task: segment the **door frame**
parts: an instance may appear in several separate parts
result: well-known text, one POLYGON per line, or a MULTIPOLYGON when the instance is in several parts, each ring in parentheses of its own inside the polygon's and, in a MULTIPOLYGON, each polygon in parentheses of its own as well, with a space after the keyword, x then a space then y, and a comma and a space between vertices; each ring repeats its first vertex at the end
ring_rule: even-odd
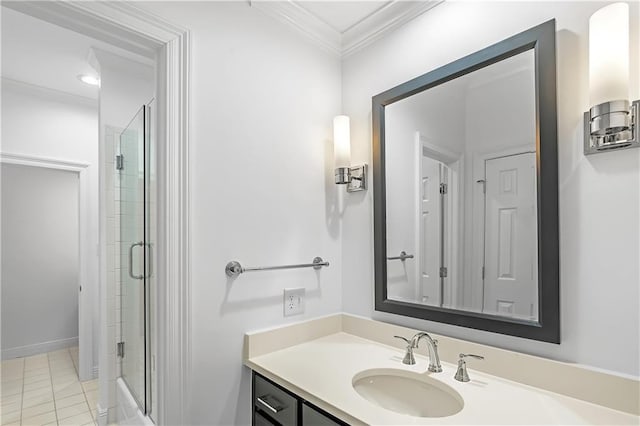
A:
MULTIPOLYGON (((446 165, 450 171, 448 186, 450 195, 447 199, 446 208, 451 218, 446 225, 445 236, 452 243, 445 250, 444 256, 447 261, 449 270, 447 280, 448 285, 441 292, 441 305, 445 307, 457 306, 460 292, 459 288, 462 277, 460 269, 460 260, 462 256, 463 245, 460 238, 463 233, 463 217, 460 213, 464 200, 464 154, 451 151, 435 144, 418 130, 414 137, 416 164, 416 171, 420 170, 421 159, 425 150, 429 153, 429 157, 446 165)), ((419 236, 416 231, 416 265, 419 263, 422 254, 420 249, 419 236)), ((416 266, 416 287, 418 285, 420 268, 416 266)), ((416 200, 421 199, 420 188, 416 188, 416 200)), ((419 219, 416 218, 416 229, 420 229, 419 219)))
MULTIPOLYGON (((83 2, 64 0, 43 2, 32 1, 4 2, 4 6, 156 60, 157 66, 156 98, 158 102, 157 132, 158 138, 158 250, 157 345, 157 398, 158 404, 156 424, 187 424, 186 408, 189 399, 191 354, 190 225, 189 141, 190 34, 188 30, 126 2, 83 2)), ((105 244, 100 245, 100 298, 101 336, 100 365, 108 370, 105 353, 115 348, 103 347, 108 342, 105 317, 106 297, 105 244)), ((98 423, 105 426, 110 403, 107 378, 102 375, 99 386, 98 423)), ((104 163, 104 147, 100 147, 99 165, 104 163)), ((105 225, 101 219, 100 232, 104 237, 105 225)), ((101 167, 100 182, 104 183, 104 171, 101 167)), ((104 198, 101 203, 101 212, 104 205, 104 198)))
POLYGON ((83 291, 78 291, 78 331, 79 359, 78 373, 80 380, 90 380, 93 376, 93 367, 95 363, 93 351, 93 318, 95 294, 96 287, 88 284, 96 266, 92 264, 91 247, 91 211, 89 198, 89 184, 88 184, 90 164, 69 160, 10 153, 0 153, 0 163, 67 171, 77 174, 79 179, 78 194, 78 287, 84 285, 83 291))

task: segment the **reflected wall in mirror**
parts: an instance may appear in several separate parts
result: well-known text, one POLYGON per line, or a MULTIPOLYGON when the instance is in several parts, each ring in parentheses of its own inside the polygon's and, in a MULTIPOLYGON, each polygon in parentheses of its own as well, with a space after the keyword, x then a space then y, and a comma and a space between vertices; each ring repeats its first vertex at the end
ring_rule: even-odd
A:
POLYGON ((552 342, 559 342, 557 155, 555 72, 555 21, 550 21, 382 93, 373 98, 374 204, 376 287, 376 310, 552 342))
POLYGON ((537 322, 537 232, 535 155, 536 151, 535 108, 535 60, 533 50, 524 52, 391 104, 385 110, 387 265, 387 294, 389 299, 518 318, 537 322), (414 257, 396 259, 394 255, 403 251, 414 257))

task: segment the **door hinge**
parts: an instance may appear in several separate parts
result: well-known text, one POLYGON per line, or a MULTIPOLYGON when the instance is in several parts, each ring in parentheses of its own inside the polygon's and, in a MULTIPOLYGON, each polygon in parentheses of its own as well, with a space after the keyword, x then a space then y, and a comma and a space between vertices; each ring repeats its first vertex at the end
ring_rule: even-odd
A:
POLYGON ((485 276, 485 268, 483 265, 481 272, 482 279, 484 280, 485 276))
POLYGON ((448 187, 446 183, 441 183, 440 186, 440 194, 447 194, 448 190, 448 187))
POLYGON ((123 170, 124 164, 124 156, 121 154, 119 154, 115 156, 116 170, 123 170))
POLYGON ((448 276, 448 271, 447 267, 441 267, 439 271, 439 276, 443 278, 448 276))
POLYGON ((121 358, 124 358, 124 342, 118 342, 117 345, 117 356, 121 358))

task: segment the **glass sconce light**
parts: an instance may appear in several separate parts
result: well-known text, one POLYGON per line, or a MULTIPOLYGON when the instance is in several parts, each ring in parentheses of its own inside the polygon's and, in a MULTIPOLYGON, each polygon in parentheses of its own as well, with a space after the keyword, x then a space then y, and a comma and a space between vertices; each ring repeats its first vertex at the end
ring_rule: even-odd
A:
POLYGON ((342 115, 335 117, 333 122, 334 134, 335 177, 335 183, 340 185, 347 184, 347 192, 354 192, 361 191, 366 189, 366 179, 367 165, 353 166, 350 165, 350 121, 348 116, 342 115))
POLYGON ((640 108, 640 101, 629 102, 629 6, 625 3, 615 3, 597 10, 589 19, 589 86, 590 110, 584 113, 584 154, 590 154, 640 146, 638 134, 640 129, 638 125, 640 108))

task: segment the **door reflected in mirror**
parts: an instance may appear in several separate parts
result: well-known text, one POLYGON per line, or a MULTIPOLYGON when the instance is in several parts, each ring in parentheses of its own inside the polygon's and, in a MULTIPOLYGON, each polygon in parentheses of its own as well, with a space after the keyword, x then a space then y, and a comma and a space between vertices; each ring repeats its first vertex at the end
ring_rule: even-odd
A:
POLYGON ((387 298, 392 300, 538 322, 538 223, 536 155, 536 94, 534 49, 523 52, 387 105, 385 109, 385 150, 387 254, 387 298))

